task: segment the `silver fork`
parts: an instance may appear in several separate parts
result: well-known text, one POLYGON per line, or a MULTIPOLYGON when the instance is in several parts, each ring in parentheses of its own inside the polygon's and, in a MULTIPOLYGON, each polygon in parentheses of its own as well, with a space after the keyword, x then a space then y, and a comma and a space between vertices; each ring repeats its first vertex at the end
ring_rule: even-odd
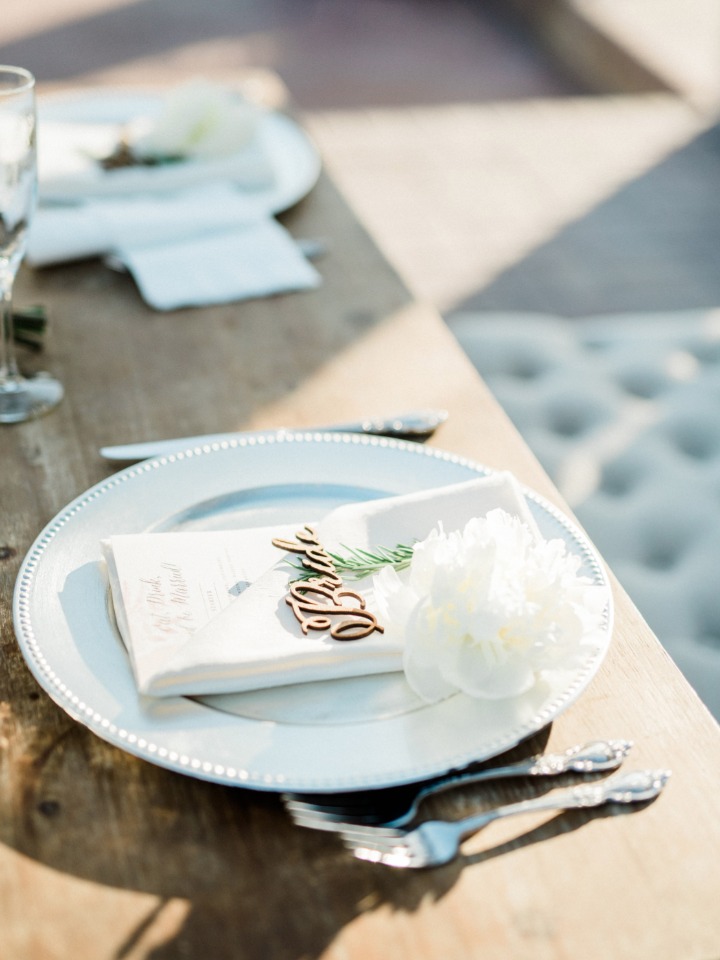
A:
POLYGON ((509 816, 538 811, 597 807, 608 803, 629 804, 652 800, 660 793, 670 776, 669 770, 648 770, 621 774, 601 783, 579 785, 552 795, 507 805, 456 821, 427 821, 409 832, 393 829, 348 824, 341 834, 345 844, 357 858, 400 868, 423 868, 437 866, 450 862, 457 854, 462 841, 492 821, 509 816))
POLYGON ((414 788, 414 794, 409 797, 406 789, 387 791, 374 791, 353 795, 346 795, 334 801, 324 797, 316 800, 294 794, 284 794, 283 800, 290 815, 298 825, 320 830, 339 831, 349 822, 360 824, 393 827, 407 826, 415 817, 422 802, 430 796, 453 788, 495 779, 526 776, 535 777, 557 776, 567 772, 588 773, 613 770, 620 766, 632 747, 632 742, 624 739, 594 741, 571 747, 563 752, 539 755, 505 766, 454 773, 414 788))

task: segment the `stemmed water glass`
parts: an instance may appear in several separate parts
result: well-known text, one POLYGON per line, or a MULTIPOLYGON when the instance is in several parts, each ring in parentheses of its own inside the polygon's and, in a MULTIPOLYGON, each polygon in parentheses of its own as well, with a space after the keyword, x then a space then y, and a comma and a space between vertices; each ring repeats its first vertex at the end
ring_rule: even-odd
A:
POLYGON ((20 422, 42 414, 55 406, 63 396, 63 386, 46 373, 27 378, 20 373, 14 353, 13 332, 12 291, 16 274, 25 252, 28 229, 36 205, 37 185, 35 85, 34 75, 21 68, 0 65, 0 294, 2 309, 2 329, 0 339, 0 423, 20 422))

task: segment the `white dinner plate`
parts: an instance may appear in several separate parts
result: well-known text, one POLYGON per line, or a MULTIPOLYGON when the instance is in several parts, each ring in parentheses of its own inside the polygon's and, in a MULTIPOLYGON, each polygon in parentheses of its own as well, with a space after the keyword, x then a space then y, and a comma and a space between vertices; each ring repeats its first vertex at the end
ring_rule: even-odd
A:
MULTIPOLYGON (((256 136, 273 172, 273 183, 247 190, 256 204, 269 214, 279 214, 299 202, 315 186, 321 170, 321 159, 317 148, 302 128, 287 115, 274 111, 262 111, 256 136)), ((156 93, 109 89, 91 89, 41 97, 38 106, 39 162, 41 174, 43 169, 43 129, 46 124, 125 125, 140 116, 154 116, 162 105, 162 97, 156 93)), ((139 184, 139 173, 147 190, 162 189, 165 180, 167 190, 171 188, 179 167, 188 164, 198 167, 198 178, 202 179, 202 161, 187 161, 183 164, 133 169, 134 184, 139 184)), ((107 175, 107 196, 115 195, 109 183, 113 173, 107 175)), ((93 194, 102 197, 104 192, 100 183, 93 194)), ((42 176, 39 195, 43 198, 42 176)), ((62 194, 49 199, 63 200, 62 194)))
POLYGON ((475 700, 461 693, 430 706, 410 696, 402 674, 301 685, 212 701, 183 698, 151 699, 138 695, 126 653, 115 630, 100 562, 100 541, 110 535, 158 530, 211 530, 310 521, 343 503, 437 487, 493 472, 461 457, 420 445, 361 435, 309 433, 283 433, 243 437, 149 460, 111 476, 73 501, 41 533, 22 564, 16 585, 14 611, 18 642, 31 670, 49 695, 74 718, 117 747, 172 770, 217 782, 269 790, 328 791, 388 786, 426 778, 503 752, 551 722, 579 696, 598 669, 611 639, 612 595, 602 563, 587 539, 561 512, 533 491, 524 492, 544 537, 561 537, 582 562, 581 571, 606 592, 607 603, 599 644, 581 665, 555 672, 524 696, 498 701, 475 700))

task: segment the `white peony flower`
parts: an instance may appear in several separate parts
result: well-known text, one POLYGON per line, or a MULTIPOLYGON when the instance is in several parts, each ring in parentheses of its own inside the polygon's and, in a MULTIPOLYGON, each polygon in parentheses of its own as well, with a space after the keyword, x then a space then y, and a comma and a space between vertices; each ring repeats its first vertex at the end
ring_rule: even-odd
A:
POLYGON ((198 79, 180 86, 168 95, 159 114, 150 124, 144 123, 143 129, 131 134, 133 152, 143 158, 185 157, 207 159, 229 156, 242 150, 254 136, 258 121, 258 109, 229 90, 198 79))
POLYGON ((389 638, 392 634, 404 644, 404 668, 409 684, 421 698, 433 702, 461 690, 474 697, 496 699, 518 695, 531 688, 544 671, 571 666, 575 658, 588 654, 588 634, 601 623, 604 602, 602 592, 587 579, 578 575, 580 559, 568 553, 563 540, 539 541, 519 519, 497 508, 485 517, 470 520, 462 532, 433 531, 427 539, 415 545, 410 567, 400 575, 391 567, 384 568, 373 580, 375 608, 389 638))

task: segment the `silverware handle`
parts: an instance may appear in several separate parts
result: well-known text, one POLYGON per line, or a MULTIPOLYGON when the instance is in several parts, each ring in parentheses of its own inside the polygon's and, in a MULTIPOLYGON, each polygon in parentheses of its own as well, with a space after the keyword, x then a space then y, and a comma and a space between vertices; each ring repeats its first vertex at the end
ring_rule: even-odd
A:
POLYGON ((417 793, 410 808, 398 818, 388 822, 386 826, 399 827, 407 825, 415 816, 421 803, 427 798, 454 788, 492 780, 523 776, 544 777, 558 776, 571 770, 588 773, 599 770, 617 769, 631 748, 631 741, 621 740, 606 741, 595 741, 570 748, 562 753, 540 754, 508 765, 452 774, 427 785, 417 793))
MULTIPOLYGON (((383 826, 392 827, 402 827, 410 823, 415 817, 422 802, 431 796, 436 795, 455 788, 493 780, 530 775, 539 775, 535 769, 538 757, 534 757, 527 760, 506 766, 466 772, 451 775, 427 785, 416 794, 410 807, 401 816, 386 822, 383 826)), ((561 771, 542 771, 541 775, 558 775, 561 771)))
POLYGON ((506 805, 456 821, 457 834, 462 839, 467 838, 489 823, 505 817, 540 811, 598 807, 609 803, 632 804, 654 799, 662 790, 670 776, 670 772, 666 770, 651 770, 626 773, 597 784, 582 784, 551 795, 506 805))
POLYGON ((369 418, 344 424, 334 424, 318 428, 326 432, 356 432, 398 438, 425 437, 440 426, 447 419, 448 413, 443 410, 423 410, 399 415, 377 418, 369 418))
MULTIPOLYGON (((325 425, 305 428, 296 428, 296 432, 346 432, 387 436, 399 439, 423 440, 430 436, 447 418, 448 414, 443 410, 428 410, 407 413, 385 418, 371 418, 350 423, 325 425)), ((232 441, 233 439, 286 432, 282 428, 268 430, 231 432, 126 444, 101 447, 99 452, 106 459, 113 461, 129 461, 176 453, 183 450, 218 442, 232 441)))
POLYGON ((407 824, 414 818, 421 803, 431 796, 459 787, 492 780, 510 777, 528 775, 537 758, 535 757, 515 764, 475 771, 467 771, 451 775, 427 785, 417 793, 410 808, 398 818, 387 822, 384 826, 393 827, 399 827, 407 824))

